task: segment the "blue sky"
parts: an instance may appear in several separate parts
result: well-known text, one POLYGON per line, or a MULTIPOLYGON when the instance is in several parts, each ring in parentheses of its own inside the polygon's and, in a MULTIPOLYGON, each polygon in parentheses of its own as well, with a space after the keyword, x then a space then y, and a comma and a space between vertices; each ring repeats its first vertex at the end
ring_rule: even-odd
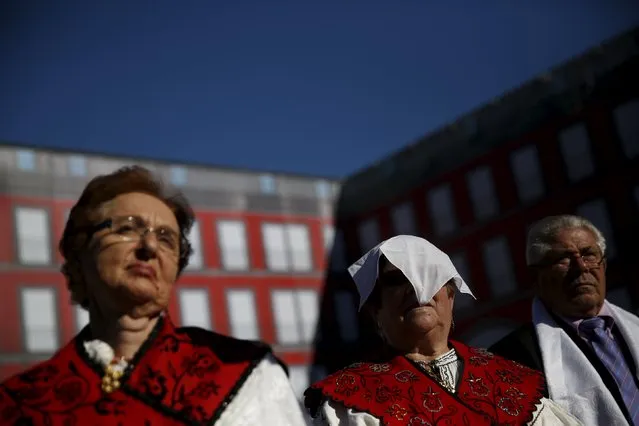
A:
POLYGON ((218 0, 13 1, 4 12, 2 54, 3 72, 0 81, 0 139, 51 147, 86 150, 175 161, 341 177, 368 165, 511 88, 602 41, 639 24, 637 0, 441 1, 417 0, 395 1, 224 1, 218 0))

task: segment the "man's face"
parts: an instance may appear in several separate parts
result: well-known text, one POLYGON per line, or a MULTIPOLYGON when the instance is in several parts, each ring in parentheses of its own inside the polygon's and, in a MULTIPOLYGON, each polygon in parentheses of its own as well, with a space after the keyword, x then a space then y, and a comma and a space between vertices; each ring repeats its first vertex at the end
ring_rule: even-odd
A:
POLYGON ((606 287, 606 261, 597 243, 595 235, 589 230, 585 228, 568 228, 560 231, 553 242, 551 250, 540 264, 533 267, 536 274, 535 287, 539 298, 553 311, 559 315, 576 318, 583 318, 595 316, 599 313, 605 299, 606 287))

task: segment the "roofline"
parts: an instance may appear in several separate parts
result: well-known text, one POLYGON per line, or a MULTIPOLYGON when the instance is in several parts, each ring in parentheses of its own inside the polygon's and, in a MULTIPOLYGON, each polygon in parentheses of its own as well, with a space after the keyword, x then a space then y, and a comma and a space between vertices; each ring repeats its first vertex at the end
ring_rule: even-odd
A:
POLYGON ((252 174, 270 174, 282 177, 291 177, 326 180, 336 183, 341 183, 346 177, 339 177, 323 175, 316 175, 300 173, 285 172, 268 169, 254 169, 246 167, 240 167, 216 165, 199 162, 193 162, 173 161, 169 159, 159 157, 129 156, 116 153, 86 149, 73 149, 69 148, 44 146, 33 143, 0 139, 0 146, 35 150, 43 152, 47 152, 72 155, 83 155, 136 162, 150 162, 168 166, 173 166, 194 167, 252 174))
POLYGON ((372 170, 395 161, 415 149, 420 149, 432 140, 443 134, 456 131, 465 120, 479 116, 483 112, 491 108, 498 108, 506 105, 519 94, 532 87, 540 81, 552 83, 552 79, 561 79, 562 74, 566 74, 569 69, 580 64, 587 63, 591 59, 604 55, 608 49, 612 50, 615 45, 619 45, 633 38, 639 47, 639 27, 634 27, 599 43, 549 69, 549 70, 527 80, 521 84, 505 91, 500 95, 489 101, 483 103, 458 117, 415 139, 403 147, 365 167, 359 169, 347 177, 347 181, 358 179, 372 170))

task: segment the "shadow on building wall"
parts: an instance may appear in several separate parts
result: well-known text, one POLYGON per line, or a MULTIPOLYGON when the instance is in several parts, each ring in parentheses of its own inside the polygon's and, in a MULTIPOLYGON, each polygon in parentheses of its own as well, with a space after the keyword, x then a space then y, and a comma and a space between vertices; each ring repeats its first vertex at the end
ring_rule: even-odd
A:
POLYGON ((373 166, 345 180, 335 211, 336 232, 322 298, 311 381, 356 361, 376 356, 381 341, 370 318, 357 312, 357 296, 346 267, 381 240, 400 233, 423 236, 447 252, 478 298, 477 302, 462 294, 456 301, 455 318, 457 326, 453 337, 476 346, 488 346, 521 324, 530 321, 532 292, 525 262, 525 239, 528 226, 546 215, 572 213, 589 218, 605 235, 609 242, 608 300, 639 314, 639 273, 636 268, 639 240, 639 79, 639 30, 635 29, 531 82, 373 166))

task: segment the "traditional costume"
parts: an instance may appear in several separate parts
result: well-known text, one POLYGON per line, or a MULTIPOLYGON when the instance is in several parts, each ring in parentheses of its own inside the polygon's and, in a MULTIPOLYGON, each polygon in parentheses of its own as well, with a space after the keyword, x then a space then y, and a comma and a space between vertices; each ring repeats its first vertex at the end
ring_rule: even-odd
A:
POLYGON ((174 328, 168 316, 162 316, 149 337, 130 362, 112 360, 114 351, 105 343, 91 339, 89 326, 50 359, 25 372, 10 378, 0 386, 0 425, 64 426, 83 425, 149 425, 275 425, 296 426, 306 424, 301 408, 291 388, 284 368, 273 356, 268 346, 261 343, 238 340, 197 328, 174 328))
MULTIPOLYGON (((579 425, 580 423, 553 402, 543 398, 544 380, 542 374, 515 362, 507 360, 481 349, 471 348, 459 342, 449 341, 451 350, 430 362, 416 362, 401 354, 395 354, 374 362, 357 363, 335 373, 311 386, 305 393, 305 404, 317 425, 435 425, 439 424, 458 425, 579 425)), ((471 291, 456 270, 449 257, 424 239, 411 236, 397 236, 383 242, 368 253, 348 269, 360 293, 360 309, 372 292, 378 276, 379 259, 382 255, 405 275, 414 288, 418 301, 422 304, 426 303, 451 279, 460 291, 472 295, 471 291)))
MULTIPOLYGON (((519 329, 507 336, 492 347, 495 352, 524 363, 545 373, 549 397, 587 425, 633 425, 632 417, 624 400, 619 384, 588 341, 569 320, 561 318, 546 308, 540 299, 534 298, 532 312, 533 322, 519 329)), ((608 320, 610 334, 619 346, 630 371, 628 379, 632 380, 636 386, 639 382, 639 318, 631 313, 605 300, 599 316, 608 320)), ((639 399, 633 405, 636 411, 639 399)))

